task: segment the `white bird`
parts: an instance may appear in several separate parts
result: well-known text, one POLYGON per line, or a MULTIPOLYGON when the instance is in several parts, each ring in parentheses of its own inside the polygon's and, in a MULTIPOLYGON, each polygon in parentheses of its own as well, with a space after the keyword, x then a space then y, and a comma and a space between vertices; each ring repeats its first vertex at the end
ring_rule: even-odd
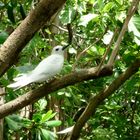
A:
POLYGON ((28 73, 22 74, 22 75, 17 77, 13 79, 15 82, 7 86, 7 87, 12 88, 16 90, 29 84, 35 82, 41 82, 49 80, 51 78, 60 72, 63 66, 64 60, 64 49, 68 46, 61 47, 63 46, 57 46, 53 48, 51 55, 46 58, 39 63, 35 69, 28 73))

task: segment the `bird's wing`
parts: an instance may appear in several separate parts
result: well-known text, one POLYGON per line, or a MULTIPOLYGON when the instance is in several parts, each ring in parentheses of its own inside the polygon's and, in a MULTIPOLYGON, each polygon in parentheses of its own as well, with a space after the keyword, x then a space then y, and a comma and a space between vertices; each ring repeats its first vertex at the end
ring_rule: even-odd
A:
POLYGON ((47 79, 48 75, 50 77, 56 75, 62 68, 64 59, 63 56, 57 55, 50 55, 50 56, 41 61, 36 68, 32 71, 32 75, 34 76, 37 75, 35 76, 39 75, 37 76, 42 75, 42 76, 44 75, 45 77, 45 74, 47 79))

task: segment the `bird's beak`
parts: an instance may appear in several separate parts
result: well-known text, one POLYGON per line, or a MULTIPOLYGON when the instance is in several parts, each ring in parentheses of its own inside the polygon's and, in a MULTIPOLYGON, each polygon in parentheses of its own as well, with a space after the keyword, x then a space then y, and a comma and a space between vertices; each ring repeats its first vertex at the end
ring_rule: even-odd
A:
POLYGON ((63 46, 62 50, 64 50, 70 45, 65 45, 67 46, 63 46))

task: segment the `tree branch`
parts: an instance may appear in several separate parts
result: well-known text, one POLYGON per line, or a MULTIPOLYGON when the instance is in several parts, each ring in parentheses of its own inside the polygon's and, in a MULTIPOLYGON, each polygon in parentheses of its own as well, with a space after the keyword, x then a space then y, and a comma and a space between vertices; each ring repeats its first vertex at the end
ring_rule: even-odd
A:
POLYGON ((8 38, 0 48, 0 75, 1 77, 14 62, 16 60, 18 55, 24 47, 30 40, 34 35, 46 22, 50 20, 53 15, 62 7, 66 0, 41 0, 35 8, 29 14, 16 29, 8 38))
POLYGON ((81 82, 85 80, 94 79, 105 76, 111 75, 112 73, 112 69, 109 68, 111 67, 105 66, 101 69, 101 70, 98 76, 97 77, 96 71, 97 73, 97 67, 93 68, 81 70, 77 72, 74 72, 63 77, 59 79, 54 80, 54 81, 49 83, 42 86, 37 89, 31 91, 19 97, 14 100, 7 103, 1 106, 0 107, 0 119, 22 108, 32 103, 33 103, 44 96, 67 86, 75 84, 79 82, 81 82))
POLYGON ((110 58, 108 62, 108 65, 113 65, 114 62, 116 57, 119 50, 119 47, 123 37, 127 29, 128 25, 129 22, 131 18, 134 14, 139 4, 139 0, 133 0, 131 7, 129 8, 128 13, 122 28, 117 40, 113 50, 111 54, 110 58))
POLYGON ((106 88, 97 95, 91 98, 88 105, 87 106, 85 110, 80 117, 76 123, 74 127, 73 131, 71 135, 71 139, 69 140, 77 140, 79 138, 80 132, 82 128, 87 121, 91 116, 92 115, 94 115, 96 111, 96 109, 104 100, 115 92, 115 90, 116 90, 127 80, 134 74, 139 70, 140 64, 140 59, 137 59, 129 68, 116 79, 106 88))
MULTIPOLYGON (((60 26, 58 26, 53 23, 51 25, 55 26, 57 28, 61 31, 69 33, 68 32, 68 30, 64 28, 63 28, 60 26)), ((73 32, 74 35, 83 39, 87 39, 85 38, 80 35, 76 33, 74 34, 73 32)))

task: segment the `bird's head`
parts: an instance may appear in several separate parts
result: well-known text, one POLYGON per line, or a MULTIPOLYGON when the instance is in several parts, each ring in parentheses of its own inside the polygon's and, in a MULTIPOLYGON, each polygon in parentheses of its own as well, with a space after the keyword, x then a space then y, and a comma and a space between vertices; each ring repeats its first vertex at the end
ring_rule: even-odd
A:
POLYGON ((52 51, 52 54, 58 54, 62 55, 64 52, 64 50, 68 47, 66 46, 55 46, 52 51))

